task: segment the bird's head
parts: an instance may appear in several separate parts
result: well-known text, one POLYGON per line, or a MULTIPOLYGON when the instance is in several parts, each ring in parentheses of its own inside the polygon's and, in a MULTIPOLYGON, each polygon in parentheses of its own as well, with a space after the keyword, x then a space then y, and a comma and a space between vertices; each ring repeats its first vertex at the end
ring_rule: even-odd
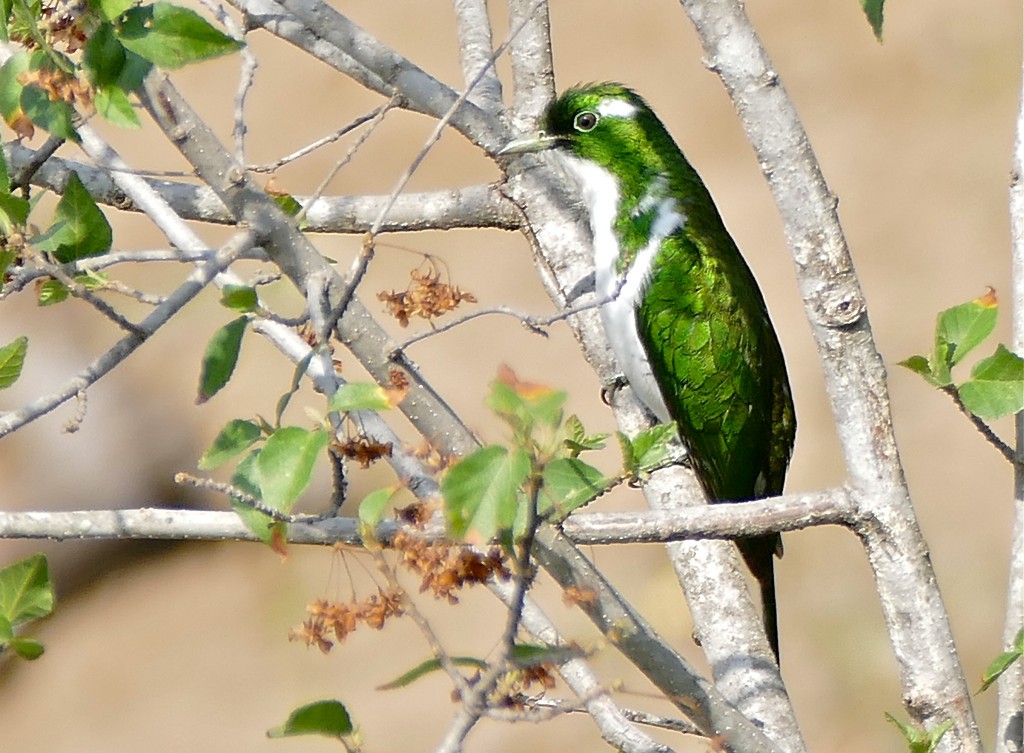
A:
POLYGON ((505 155, 535 152, 551 149, 605 169, 617 176, 620 181, 645 183, 654 177, 673 171, 671 161, 678 150, 667 131, 642 98, 630 89, 618 83, 600 83, 569 88, 549 106, 544 114, 539 132, 510 142, 497 154, 505 155))

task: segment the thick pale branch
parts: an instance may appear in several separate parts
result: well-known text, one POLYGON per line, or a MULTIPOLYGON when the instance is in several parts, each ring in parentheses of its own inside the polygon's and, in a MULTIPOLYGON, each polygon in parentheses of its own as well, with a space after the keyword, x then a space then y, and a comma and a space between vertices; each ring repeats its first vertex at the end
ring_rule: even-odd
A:
MULTIPOLYGON (((279 3, 266 0, 233 0, 232 4, 246 14, 248 23, 261 26, 300 47, 367 87, 389 97, 396 93, 400 94, 409 109, 440 118, 457 101, 457 93, 396 52, 340 13, 318 0, 283 0, 279 3)), ((450 122, 453 127, 474 143, 492 152, 507 142, 507 133, 498 119, 469 102, 464 102, 450 122)))
MULTIPOLYGON (((838 488, 816 493, 791 495, 736 504, 693 507, 675 511, 651 511, 594 513, 578 512, 560 524, 565 536, 578 545, 620 545, 711 538, 732 539, 771 532, 798 530, 821 525, 853 525, 854 506, 845 489, 838 488)), ((149 538, 203 540, 256 540, 231 512, 202 511, 146 508, 134 510, 27 512, 0 512, 0 538, 44 538, 57 540, 100 538, 149 538)), ((287 541, 297 544, 328 545, 338 543, 363 546, 358 519, 337 517, 289 524, 287 541)), ((398 530, 408 531, 428 541, 445 540, 445 531, 439 522, 420 530, 393 522, 383 522, 376 531, 375 542, 389 546, 398 530)), ((394 439, 376 413, 359 413, 354 416, 364 430, 381 439, 394 439)), ((395 468, 401 478, 430 478, 410 455, 408 465, 395 468)), ((424 485, 412 490, 419 499, 438 499, 437 485, 424 481, 424 485)))
POLYGON ((482 71, 482 75, 470 96, 469 101, 486 111, 495 114, 500 111, 502 102, 502 86, 491 61, 492 47, 492 33, 486 0, 454 0, 453 4, 457 26, 464 85, 468 86, 482 71))
MULTIPOLYGON (((473 228, 519 229, 521 222, 517 209, 493 185, 477 185, 428 192, 406 193, 398 197, 384 219, 381 232, 403 232, 440 229, 473 228)), ((303 228, 310 232, 337 233, 366 233, 378 218, 389 196, 330 196, 319 198, 308 207, 303 228)), ((109 172, 83 163, 52 157, 33 175, 32 184, 62 194, 70 172, 74 171, 97 202, 126 211, 144 211, 117 184, 109 172)), ((233 224, 237 221, 210 187, 183 182, 139 177, 153 188, 180 218, 220 224, 233 224)), ((28 148, 12 143, 4 145, 5 156, 14 170, 22 169, 33 161, 36 152, 28 148)), ((294 196, 305 207, 310 197, 294 196)))
POLYGON ((844 450, 852 492, 867 522, 858 529, 874 574, 891 641, 900 669, 906 706, 913 718, 931 728, 951 719, 955 724, 936 750, 966 753, 982 750, 963 673, 954 645, 948 620, 909 497, 893 433, 885 371, 867 320, 866 306, 836 212, 836 201, 825 183, 801 123, 739 0, 680 0, 700 36, 709 66, 719 74, 735 105, 778 206, 788 242, 794 254, 801 291, 820 354, 839 437, 844 450))
MULTIPOLYGON (((1012 159, 1010 190, 1012 312, 1013 322, 1013 348, 1017 354, 1024 355, 1024 71, 1022 71, 1022 95, 1016 123, 1016 135, 1012 159)), ((1017 461, 1014 477, 1014 521, 1010 543, 1011 558, 1008 579, 1006 606, 1006 621, 1003 632, 1003 650, 1009 650, 1018 632, 1024 625, 1024 411, 1014 417, 1017 461)), ((998 681, 998 713, 996 735, 996 752, 1001 753, 1019 753, 1024 747, 1024 661, 1018 660, 998 681)))

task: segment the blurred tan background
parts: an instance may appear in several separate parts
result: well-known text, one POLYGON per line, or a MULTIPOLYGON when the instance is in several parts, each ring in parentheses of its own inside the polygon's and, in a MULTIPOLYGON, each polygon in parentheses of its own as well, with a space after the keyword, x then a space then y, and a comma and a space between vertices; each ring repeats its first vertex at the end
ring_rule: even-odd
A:
MULTIPOLYGON (((840 206, 880 349, 890 370, 894 417, 909 482, 972 687, 997 649, 1002 628, 1010 518, 1010 470, 951 404, 895 362, 929 348, 936 312, 983 293, 988 284, 1009 295, 1007 181, 1021 71, 1021 5, 1003 0, 900 2, 887 7, 886 42, 877 45, 855 1, 774 0, 748 6, 807 130, 840 206)), ((430 750, 452 715, 447 683, 438 675, 398 692, 373 690, 429 655, 408 620, 358 634, 328 657, 286 640, 310 599, 372 593, 371 567, 355 556, 295 547, 286 563, 261 547, 242 544, 160 545, 0 542, 0 564, 42 549, 51 554, 61 598, 56 615, 33 631, 48 648, 40 662, 0 662, 0 748, 21 753, 212 751, 325 751, 337 748, 326 739, 266 740, 263 733, 301 702, 337 696, 352 710, 370 750, 430 750)), ((702 67, 700 46, 677 3, 558 0, 552 4, 558 86, 615 78, 634 86, 652 103, 705 179, 762 284, 787 355, 801 425, 788 490, 811 490, 842 482, 843 468, 812 342, 771 199, 718 80, 702 67)), ((292 370, 267 344, 249 336, 233 383, 204 407, 193 405, 201 351, 211 333, 231 317, 209 291, 112 375, 90 389, 87 416, 78 434, 61 433, 73 409, 64 408, 5 439, 0 457, 0 505, 9 509, 77 509, 191 504, 224 505, 172 486, 174 472, 193 469, 197 457, 229 418, 271 414, 292 370)), ((904 750, 883 712, 903 718, 896 672, 860 545, 845 531, 822 529, 790 534, 778 572, 784 673, 811 749, 839 752, 904 750)), ((564 327, 544 341, 505 319, 479 320, 411 351, 435 386, 486 440, 501 439, 500 427, 481 408, 498 364, 510 363, 521 376, 570 391, 570 405, 593 431, 614 429, 595 380, 564 327)), ((249 40, 261 63, 250 105, 249 160, 266 163, 339 127, 376 104, 377 99, 262 32, 249 40)), ((40 310, 25 297, 4 303, 0 342, 30 334, 29 362, 17 387, 0 394, 0 408, 9 410, 59 385, 112 343, 117 333, 77 302, 40 310)), ((454 282, 487 305, 508 304, 530 313, 550 311, 521 236, 491 230, 392 236, 391 243, 444 258, 454 282)), ((435 75, 458 88, 461 82, 450 3, 353 0, 338 8, 435 75)), ((700 663, 672 574, 659 548, 593 549, 592 556, 685 655, 700 663)), ((386 193, 422 144, 433 124, 421 117, 396 113, 368 142, 327 193, 386 193)), ((483 722, 468 741, 471 751, 565 750, 567 744, 605 750, 592 725, 582 716, 539 726, 483 722)), ((452 653, 482 655, 494 646, 502 613, 487 593, 470 593, 456 609, 424 603, 452 653)), ((599 649, 594 662, 607 683, 623 682, 623 705, 662 710, 646 686, 547 585, 540 594, 567 636, 599 649)), ((498 170, 455 134, 447 134, 412 182, 414 190, 498 180, 498 170)), ((238 60, 196 65, 173 78, 226 138, 238 60)), ((383 248, 360 294, 374 312, 377 290, 403 288, 419 258, 408 250, 383 248)), ((139 134, 105 130, 135 167, 184 167, 150 125, 139 134)), ((310 192, 348 146, 343 142, 280 172, 278 187, 297 194, 310 192)), ((161 248, 165 243, 142 218, 109 213, 119 249, 161 248)), ((124 270, 125 278, 150 290, 172 290, 182 270, 124 270)), ((346 269, 359 239, 319 237, 317 246, 346 269)), ((349 508, 390 475, 382 468, 355 475, 349 508)), ((996 698, 991 691, 974 699, 989 744, 996 698)), ((267 295, 288 314, 297 311, 299 298, 280 283, 267 295)), ((602 510, 643 505, 638 493, 624 492, 601 502, 602 510)), ((320 406, 308 393, 289 410, 289 422, 307 424, 302 405, 320 406)), ((305 506, 318 510, 328 485, 321 477, 305 506)), ((679 750, 706 750, 704 743, 662 736, 679 750)), ((360 377, 352 359, 341 353, 348 377, 360 377)), ((213 245, 225 231, 200 229, 213 245)), ((997 333, 1009 341, 1006 314, 997 333)))

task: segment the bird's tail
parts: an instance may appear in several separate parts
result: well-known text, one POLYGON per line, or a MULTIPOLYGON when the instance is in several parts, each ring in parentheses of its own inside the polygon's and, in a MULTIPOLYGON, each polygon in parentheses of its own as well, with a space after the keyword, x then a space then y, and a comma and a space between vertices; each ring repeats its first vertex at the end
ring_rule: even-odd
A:
POLYGON ((778 620, 774 572, 774 557, 781 552, 781 537, 777 534, 738 540, 737 545, 748 567, 760 586, 764 627, 768 642, 778 662, 780 654, 779 647, 778 620))

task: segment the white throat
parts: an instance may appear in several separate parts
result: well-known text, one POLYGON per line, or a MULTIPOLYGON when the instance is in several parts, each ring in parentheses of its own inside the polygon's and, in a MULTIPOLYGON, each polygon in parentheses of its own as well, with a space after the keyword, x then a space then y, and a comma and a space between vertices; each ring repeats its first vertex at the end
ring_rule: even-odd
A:
POLYGON ((686 222, 686 218, 668 192, 665 180, 656 180, 637 206, 635 214, 639 215, 656 207, 656 213, 649 242, 637 254, 629 268, 621 276, 617 271, 620 249, 614 231, 614 224, 619 212, 620 197, 616 180, 610 171, 593 163, 562 152, 556 152, 565 168, 580 184, 582 198, 588 210, 593 237, 596 291, 599 296, 613 299, 601 307, 602 322, 620 368, 638 397, 658 419, 664 422, 671 420, 667 407, 658 387, 637 330, 635 310, 650 278, 653 262, 663 240, 686 222))

